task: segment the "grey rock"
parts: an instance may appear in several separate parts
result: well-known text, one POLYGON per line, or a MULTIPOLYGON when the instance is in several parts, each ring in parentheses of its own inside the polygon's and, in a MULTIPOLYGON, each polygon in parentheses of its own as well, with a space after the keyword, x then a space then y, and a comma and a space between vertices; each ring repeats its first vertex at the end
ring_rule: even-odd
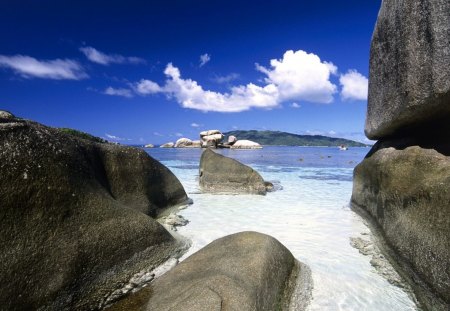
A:
POLYGON ((12 119, 10 124, 20 124, 20 127, 0 127, 0 236, 0 270, 3 284, 0 288, 0 308, 10 310, 35 310, 41 308, 48 310, 79 310, 96 309, 110 293, 115 291, 141 270, 158 265, 180 250, 181 245, 159 224, 149 216, 187 200, 186 193, 177 179, 168 169, 139 149, 94 142, 30 121, 12 119))
POLYGON ((210 149, 206 149, 202 154, 200 161, 199 176, 199 183, 202 191, 218 193, 225 192, 258 194, 263 195, 267 193, 266 185, 260 174, 250 167, 241 163, 238 161, 224 156, 215 152, 210 149))
POLYGON ((297 310, 304 310, 307 304, 311 288, 311 278, 307 267, 298 263, 289 251, 277 240, 269 236, 254 232, 241 232, 216 240, 191 256, 150 285, 148 290, 144 290, 143 295, 129 298, 122 302, 120 307, 112 310, 129 310, 131 305, 136 310, 153 310, 164 311, 168 310, 201 311, 222 310, 220 311, 237 310, 243 311, 252 310, 289 310, 291 298, 295 297, 298 302, 305 302, 297 310), (296 283, 297 278, 302 280, 302 284, 299 288, 296 283))
POLYGON ((238 140, 230 147, 233 149, 262 149, 262 146, 258 143, 248 140, 238 140))
POLYGON ((192 140, 191 140, 187 138, 181 138, 177 140, 174 146, 176 148, 184 148, 192 146, 192 140))
MULTIPOLYGON (((403 263, 408 274, 412 275, 413 283, 420 284, 424 283, 426 287, 431 288, 431 298, 419 295, 418 299, 432 310, 447 310, 450 305, 450 192, 450 157, 433 149, 428 149, 417 146, 402 146, 406 142, 393 140, 378 143, 364 160, 354 169, 354 178, 352 200, 353 206, 367 212, 367 217, 371 218, 380 227, 385 238, 392 247, 399 262, 403 263)), ((415 290, 423 291, 423 286, 415 290)))
POLYGON ((166 143, 160 146, 160 148, 172 148, 176 145, 172 142, 167 142, 169 143, 166 143))
POLYGON ((15 118, 13 114, 7 111, 1 110, 0 111, 0 122, 2 121, 6 121, 11 120, 15 118))
POLYGON ((377 139, 398 134, 403 131, 415 131, 419 128, 428 129, 430 125, 436 126, 436 122, 447 124, 450 117, 450 0, 384 0, 381 7, 372 40, 370 56, 370 70, 368 107, 365 131, 367 136, 372 139, 377 139))

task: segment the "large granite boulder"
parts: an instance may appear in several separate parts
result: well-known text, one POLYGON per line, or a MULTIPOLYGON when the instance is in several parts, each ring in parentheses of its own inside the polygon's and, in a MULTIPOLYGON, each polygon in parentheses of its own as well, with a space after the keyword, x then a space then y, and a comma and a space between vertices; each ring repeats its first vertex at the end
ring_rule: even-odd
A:
POLYGON ((159 265, 180 250, 181 245, 165 229, 148 215, 154 216, 168 207, 186 202, 187 197, 182 185, 168 169, 139 149, 118 146, 113 144, 99 143, 30 121, 13 118, 0 121, 0 267, 2 283, 0 287, 0 309, 11 310, 35 310, 41 308, 49 310, 78 310, 95 309, 102 305, 112 292, 123 286, 137 272, 159 265))
POLYGON ((370 56, 370 69, 368 111, 365 130, 368 137, 372 139, 378 139, 402 132, 413 131, 441 122, 449 123, 450 114, 450 0, 384 0, 381 7, 372 40, 370 56))
POLYGON ((433 149, 428 149, 415 145, 406 147, 397 141, 390 141, 377 144, 366 159, 355 168, 354 175, 352 202, 355 208, 362 208, 380 226, 385 237, 400 259, 405 260, 407 264, 406 268, 411 267, 415 274, 412 278, 417 285, 423 281, 438 298, 427 298, 424 293, 418 293, 431 310, 448 310, 450 298, 450 157, 433 149))
POLYGON ((224 135, 218 130, 206 130, 208 131, 204 131, 200 132, 200 139, 202 143, 202 147, 212 147, 210 146, 216 147, 221 143, 224 137, 224 135))
POLYGON ((182 148, 187 147, 191 145, 192 145, 192 140, 191 140, 187 138, 182 138, 178 139, 175 143, 174 147, 177 148, 182 148))
POLYGON ((250 167, 235 160, 217 153, 207 148, 202 154, 200 161, 199 176, 199 183, 202 191, 217 193, 242 193, 259 194, 264 195, 267 191, 266 187, 268 186, 263 179, 260 174, 250 167))
POLYGON ((172 310, 195 311, 203 311, 220 310, 225 311, 238 310, 242 311, 265 310, 305 310, 309 300, 312 283, 309 268, 295 260, 291 253, 277 240, 269 236, 254 232, 242 232, 218 239, 191 256, 150 285, 148 289, 144 289, 142 293, 118 303, 112 310, 152 310, 165 311, 172 310), (291 297, 295 297, 295 304, 291 304, 291 297))
POLYGON ((355 168, 352 200, 354 208, 369 219, 385 239, 387 252, 392 254, 398 264, 399 270, 411 284, 419 301, 426 310, 450 310, 450 196, 449 192, 450 180, 450 78, 450 2, 446 0, 383 0, 371 45, 368 109, 365 132, 368 137, 379 140, 362 163, 355 168))

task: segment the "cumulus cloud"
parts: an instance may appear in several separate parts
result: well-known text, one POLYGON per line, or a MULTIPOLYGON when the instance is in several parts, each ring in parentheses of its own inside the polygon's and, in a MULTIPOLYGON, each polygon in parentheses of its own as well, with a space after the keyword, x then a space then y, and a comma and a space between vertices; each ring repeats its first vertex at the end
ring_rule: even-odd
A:
POLYGON ((180 70, 169 62, 164 72, 167 78, 164 85, 159 85, 152 81, 143 79, 135 85, 135 90, 142 95, 158 93, 163 93, 179 102, 182 107, 204 111, 229 112, 239 112, 255 108, 270 109, 278 107, 284 101, 302 100, 317 103, 332 103, 333 95, 337 89, 336 85, 330 82, 330 76, 337 73, 337 68, 332 63, 322 62, 318 56, 301 51, 287 51, 281 59, 272 59, 270 69, 257 64, 256 69, 266 75, 262 86, 252 83, 231 87, 229 91, 223 93, 206 90, 194 80, 182 78, 180 70))
POLYGON ((237 73, 230 73, 230 74, 223 76, 217 76, 212 80, 220 84, 229 83, 235 80, 239 79, 240 75, 237 73))
POLYGON ((43 60, 38 60, 30 56, 18 55, 10 56, 0 55, 0 67, 8 68, 25 78, 42 78, 60 80, 80 80, 88 77, 83 68, 78 62, 67 59, 43 60))
POLYGON ((295 109, 301 108, 301 105, 297 103, 296 104, 295 102, 291 104, 292 109, 293 108, 297 108, 295 109))
POLYGON ((178 132, 174 134, 176 137, 182 137, 183 135, 183 133, 180 133, 178 132))
POLYGON ((138 64, 147 63, 144 59, 136 57, 127 57, 117 54, 107 54, 100 51, 92 47, 81 47, 79 50, 91 61, 103 65, 108 65, 112 63, 121 64, 138 64))
POLYGON ((348 72, 340 76, 339 82, 342 86, 341 95, 344 100, 367 100, 368 92, 368 79, 364 76, 355 70, 349 70, 348 72))
POLYGON ((193 122, 195 123, 191 123, 191 127, 198 128, 202 126, 203 125, 193 122))
POLYGON ((205 54, 200 55, 200 61, 199 59, 200 64, 199 67, 202 67, 203 66, 210 61, 211 58, 209 54, 205 53, 205 54))
POLYGON ((104 94, 114 96, 120 96, 129 98, 133 97, 133 94, 131 90, 129 89, 121 88, 117 88, 109 87, 105 89, 104 94))
POLYGON ((317 55, 300 50, 296 51, 289 50, 284 54, 282 59, 272 59, 270 62, 271 68, 266 68, 258 64, 256 66, 257 69, 267 75, 266 82, 276 85, 279 91, 281 101, 292 99, 301 100, 317 103, 331 103, 333 100, 333 94, 336 93, 337 87, 330 80, 330 75, 337 73, 337 67, 328 62, 322 62, 317 55))

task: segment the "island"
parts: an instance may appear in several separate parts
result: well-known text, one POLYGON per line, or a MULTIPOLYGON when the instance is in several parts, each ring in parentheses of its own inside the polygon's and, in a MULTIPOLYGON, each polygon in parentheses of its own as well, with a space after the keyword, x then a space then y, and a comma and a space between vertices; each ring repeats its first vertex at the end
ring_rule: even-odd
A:
POLYGON ((251 130, 237 130, 224 133, 225 137, 232 136, 238 137, 241 139, 255 141, 262 145, 285 146, 341 146, 343 145, 349 147, 366 147, 371 145, 342 138, 338 138, 319 135, 302 135, 279 131, 271 131, 267 130, 263 131, 251 130))

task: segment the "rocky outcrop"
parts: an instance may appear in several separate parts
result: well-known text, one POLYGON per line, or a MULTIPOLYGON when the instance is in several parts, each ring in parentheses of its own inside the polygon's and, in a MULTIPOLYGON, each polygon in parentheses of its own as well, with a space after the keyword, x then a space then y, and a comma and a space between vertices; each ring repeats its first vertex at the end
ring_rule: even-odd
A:
POLYGON ((265 183, 260 174, 250 167, 241 163, 238 161, 216 153, 210 149, 206 149, 202 154, 200 161, 199 178, 200 186, 203 192, 226 193, 242 193, 259 194, 264 195, 267 191, 266 187, 271 185, 265 183))
POLYGON ((76 310, 97 309, 110 293, 122 286, 137 272, 159 265, 180 250, 181 245, 160 225, 150 217, 171 206, 185 202, 187 197, 182 185, 168 169, 147 155, 143 150, 104 143, 97 143, 30 121, 10 117, 0 122, 0 232, 0 269, 3 284, 0 288, 0 304, 2 309, 15 310, 33 310, 41 308, 52 310, 72 309, 76 310))
POLYGON ((230 147, 233 149, 262 149, 262 146, 259 144, 255 142, 248 140, 238 140, 230 147))
POLYGON ((172 148, 176 145, 172 142, 167 142, 169 143, 166 143, 160 146, 160 148, 172 148))
POLYGON ((254 232, 243 232, 221 238, 211 243, 185 260, 172 270, 158 279, 142 293, 128 298, 114 306, 113 310, 156 310, 163 311, 168 310, 200 311, 221 310, 225 311, 238 310, 244 311, 257 310, 305 310, 310 298, 311 282, 310 272, 308 267, 296 261, 290 252, 277 240, 269 236, 254 232), (295 297, 295 306, 290 303, 291 297, 295 297), (301 284, 296 280, 302 280, 301 284))
POLYGON ((355 168, 352 201, 354 209, 372 221, 385 240, 400 271, 410 283, 425 310, 450 310, 450 195, 449 191, 450 179, 450 48, 450 2, 446 0, 416 0, 410 1, 384 0, 378 18, 371 46, 368 112, 366 123, 366 133, 369 138, 380 139, 362 162, 355 168))
POLYGON ((210 146, 216 147, 221 143, 224 137, 224 135, 218 130, 207 130, 209 131, 204 131, 200 132, 200 139, 202 143, 202 147, 212 147, 210 146))
POLYGON ((143 147, 146 148, 154 148, 154 145, 152 144, 147 144, 143 147))
MULTIPOLYGON (((375 146, 367 158, 355 168, 352 202, 358 207, 362 207, 376 222, 382 228, 384 236, 400 257, 405 260, 413 268, 415 283, 422 281, 439 297, 436 302, 430 301, 424 303, 429 306, 434 305, 431 310, 440 310, 439 300, 450 301, 450 195, 449 187, 450 183, 450 156, 444 155, 436 150, 423 148, 418 145, 409 146, 403 149, 394 139, 375 146)), ((429 300, 424 293, 418 293, 423 298, 429 300)), ((441 310, 447 309, 441 306, 441 310)))
POLYGON ((190 147, 192 144, 192 140, 191 140, 187 138, 181 138, 177 140, 174 146, 176 148, 183 148, 190 147))
POLYGON ((450 42, 450 2, 446 0, 413 0, 409 1, 391 0, 384 0, 381 7, 372 40, 370 56, 370 69, 368 111, 365 130, 368 137, 372 139, 378 139, 401 132, 413 131, 430 126, 438 119, 449 122, 450 116, 450 42))

